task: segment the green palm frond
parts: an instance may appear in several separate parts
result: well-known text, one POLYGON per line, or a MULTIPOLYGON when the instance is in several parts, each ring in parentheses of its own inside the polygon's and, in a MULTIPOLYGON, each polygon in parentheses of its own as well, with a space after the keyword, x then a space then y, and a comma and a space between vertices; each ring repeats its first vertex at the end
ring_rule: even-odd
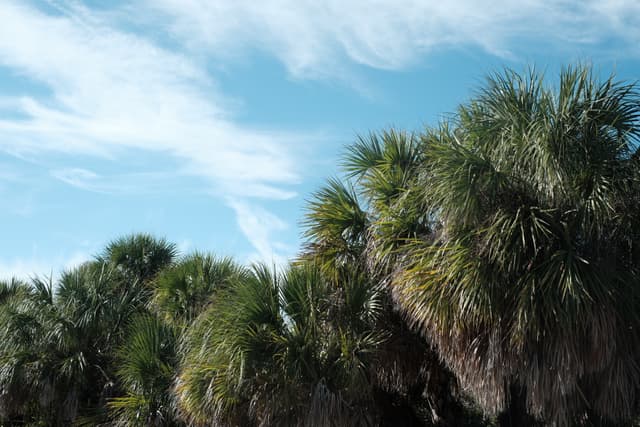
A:
POLYGON ((349 177, 356 179, 368 201, 375 204, 387 205, 407 187, 410 180, 415 177, 414 170, 421 164, 422 148, 420 140, 416 135, 391 129, 380 134, 372 134, 367 138, 359 137, 357 142, 348 149, 343 162, 343 166, 349 177))
POLYGON ((314 258, 322 264, 327 269, 334 269, 349 263, 359 262, 366 245, 366 234, 370 219, 361 206, 354 189, 348 185, 336 179, 330 179, 327 184, 313 195, 307 206, 307 210, 303 224, 305 228, 304 234, 308 241, 305 251, 305 257, 314 258))
POLYGON ((636 204, 640 171, 632 158, 638 147, 640 103, 636 87, 607 80, 599 82, 588 68, 563 69, 557 89, 549 88, 535 71, 523 76, 510 71, 490 77, 484 91, 458 111, 457 125, 430 134, 420 180, 425 198, 437 211, 436 240, 416 239, 403 248, 404 267, 396 275, 393 288, 395 299, 412 323, 421 327, 462 382, 487 410, 500 410, 507 402, 505 382, 525 389, 528 412, 543 420, 564 425, 580 414, 617 421, 632 417, 637 387, 636 350, 638 283, 636 232, 628 227, 638 223, 636 204))
POLYGON ((98 261, 107 262, 117 266, 133 279, 143 282, 147 281, 154 277, 158 272, 172 263, 178 254, 177 246, 173 243, 169 242, 164 239, 160 239, 148 234, 131 234, 117 239, 109 243, 102 253, 97 257, 98 261))
POLYGON ((135 425, 166 425, 174 422, 173 410, 171 396, 171 387, 177 367, 177 333, 171 325, 163 323, 160 319, 149 315, 141 315, 130 323, 128 333, 124 343, 119 349, 117 355, 119 366, 117 373, 119 379, 127 394, 124 396, 110 399, 108 405, 112 413, 112 418, 117 424, 130 426, 135 425))
POLYGON ((228 257, 218 258, 209 254, 202 254, 197 252, 186 256, 170 267, 162 271, 153 282, 153 304, 168 322, 172 322, 188 324, 200 314, 212 300, 215 293, 227 287, 230 282, 247 274, 246 270, 228 257))
POLYGON ((15 278, 13 278, 7 281, 0 281, 0 305, 4 304, 7 301, 12 298, 18 298, 23 297, 29 294, 30 290, 29 286, 24 282, 15 278))
POLYGON ((366 291, 355 285, 348 286, 346 292, 326 277, 316 265, 301 263, 279 274, 261 265, 254 266, 252 276, 232 283, 196 321, 182 344, 185 354, 176 387, 177 404, 185 419, 197 424, 209 419, 232 425, 310 425, 314 426, 353 425, 375 419, 372 385, 369 374, 376 349, 385 338, 374 327, 377 320, 380 296, 374 291, 366 291))

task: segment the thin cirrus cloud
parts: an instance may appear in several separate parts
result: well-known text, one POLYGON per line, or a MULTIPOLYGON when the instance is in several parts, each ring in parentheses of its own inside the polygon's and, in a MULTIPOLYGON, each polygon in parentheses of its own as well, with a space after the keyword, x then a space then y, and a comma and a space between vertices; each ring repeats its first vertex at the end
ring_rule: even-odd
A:
POLYGON ((55 178, 72 186, 82 189, 98 192, 106 192, 106 189, 101 188, 99 183, 95 184, 94 182, 99 180, 100 176, 91 171, 80 168, 70 168, 51 171, 51 175, 55 178))
POLYGON ((58 256, 53 259, 49 258, 46 259, 33 257, 23 258, 16 258, 6 261, 0 261, 0 280, 9 280, 13 277, 25 279, 39 276, 43 278, 55 278, 59 277, 60 272, 53 270, 51 266, 56 265, 61 266, 63 270, 68 270, 94 258, 89 253, 78 251, 66 256, 58 256))
POLYGON ((229 203, 236 213, 238 218, 239 226, 245 236, 251 236, 251 242, 256 251, 255 260, 260 260, 275 263, 273 264, 282 265, 286 262, 286 258, 278 253, 290 254, 293 250, 286 245, 279 243, 273 241, 273 233, 287 229, 288 225, 278 217, 257 205, 237 200, 229 200, 229 203))
MULTIPOLYGON (((87 155, 115 162, 131 151, 164 153, 182 165, 179 173, 207 179, 215 193, 236 213, 238 226, 263 259, 283 255, 286 246, 273 239, 287 224, 260 206, 259 198, 285 200, 295 196, 295 185, 301 181, 300 160, 292 149, 295 143, 312 141, 318 137, 277 130, 251 129, 234 122, 232 102, 219 91, 207 65, 210 60, 219 65, 258 50, 277 58, 295 78, 352 79, 352 67, 361 66, 395 71, 419 62, 434 51, 464 46, 476 47, 497 56, 518 56, 517 43, 526 40, 563 49, 579 46, 602 47, 604 41, 612 41, 635 56, 640 38, 640 2, 633 0, 495 0, 490 3, 471 0, 447 1, 405 0, 390 1, 288 0, 132 0, 122 8, 137 17, 129 20, 121 14, 95 10, 75 0, 55 0, 41 3, 48 11, 28 1, 6 0, 0 4, 0 68, 37 84, 43 89, 0 97, 0 150, 19 156, 87 155), (132 23, 135 28, 168 27, 180 51, 170 50, 156 37, 157 31, 134 33, 123 28, 132 23)), ((90 191, 114 191, 119 181, 74 165, 51 170, 51 175, 65 183, 90 191)))
MULTIPOLYGON (((0 111, 0 150, 16 155, 41 159, 49 154, 75 156, 88 155, 114 162, 131 151, 164 153, 179 161, 182 166, 178 173, 201 177, 208 180, 215 195, 236 202, 255 198, 286 199, 296 196, 292 188, 300 179, 290 148, 294 141, 304 141, 307 136, 285 132, 247 129, 234 123, 228 111, 226 98, 218 92, 212 79, 199 63, 191 57, 162 48, 153 39, 121 30, 107 17, 74 2, 57 2, 49 4, 60 7, 53 15, 25 2, 6 1, 0 5, 0 67, 43 86, 45 90, 38 94, 30 91, 13 96, 4 96, 0 107, 13 113, 9 116, 0 111)), ((107 178, 87 169, 72 167, 52 169, 51 176, 73 186, 95 192, 114 192, 121 191, 107 178)), ((253 212, 236 209, 239 225, 252 221, 253 212)), ((271 250, 260 243, 259 251, 265 253, 271 250)), ((247 236, 255 247, 254 237, 247 236)))
POLYGON ((462 46, 478 47, 491 54, 502 56, 517 56, 518 44, 524 41, 554 45, 559 49, 580 46, 596 47, 600 42, 615 40, 632 51, 640 40, 640 3, 636 0, 499 0, 488 2, 473 0, 441 1, 437 0, 354 0, 345 2, 341 0, 269 0, 257 2, 249 0, 145 0, 146 4, 169 20, 174 35, 194 50, 207 49, 211 55, 227 56, 256 49, 263 50, 280 59, 295 77, 341 77, 349 63, 382 69, 401 69, 421 60, 430 52, 462 46))
POLYGON ((189 162, 188 168, 194 173, 208 176, 217 182, 231 177, 242 182, 268 184, 291 183, 298 179, 291 160, 279 144, 294 139, 291 135, 252 131, 235 126, 216 102, 215 92, 207 75, 187 57, 161 49, 146 39, 111 28, 100 22, 84 23, 86 13, 80 16, 53 17, 34 9, 6 1, 0 8, 0 63, 46 85, 52 92, 52 96, 38 98, 25 95, 15 100, 27 120, 1 120, 2 144, 22 153, 54 151, 115 156, 119 149, 130 148, 168 152, 189 162))
MULTIPOLYGON (((177 184, 175 182, 179 176, 175 171, 169 172, 134 172, 103 175, 84 168, 69 167, 71 168, 64 168, 54 169, 50 171, 50 176, 68 185, 84 190, 96 193, 119 195, 152 194, 165 194, 177 191, 184 192, 190 190, 183 185, 177 184)), ((196 194, 197 192, 193 190, 189 192, 196 194)))

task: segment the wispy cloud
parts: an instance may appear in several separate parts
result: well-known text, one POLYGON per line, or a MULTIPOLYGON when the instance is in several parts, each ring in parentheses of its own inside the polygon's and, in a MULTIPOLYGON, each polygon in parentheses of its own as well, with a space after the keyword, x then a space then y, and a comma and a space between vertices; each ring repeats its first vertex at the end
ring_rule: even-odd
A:
POLYGON ((50 175, 72 186, 93 191, 99 191, 93 183, 99 176, 93 172, 82 168, 70 168, 68 169, 61 169, 52 171, 50 175))
POLYGON ((293 75, 300 77, 340 77, 349 63, 384 69, 400 69, 424 59, 425 55, 438 50, 462 46, 479 47, 489 53, 501 56, 517 55, 517 47, 524 39, 546 44, 553 43, 574 49, 577 45, 591 45, 616 39, 638 54, 637 43, 640 39, 640 2, 633 0, 496 0, 489 3, 475 0, 442 1, 438 0, 354 0, 345 2, 341 0, 308 1, 302 0, 269 0, 257 2, 249 0, 146 0, 147 4, 169 18, 176 36, 194 49, 207 50, 213 56, 230 55, 260 49, 279 58, 293 75))
MULTIPOLYGON (((294 144, 305 140, 306 136, 275 130, 253 129, 237 125, 229 108, 230 102, 217 89, 214 80, 196 58, 167 50, 152 38, 125 31, 107 16, 93 11, 76 2, 55 2, 59 13, 52 15, 28 3, 8 0, 0 4, 0 67, 44 86, 46 90, 37 93, 28 91, 14 96, 4 96, 0 101, 0 149, 18 156, 41 157, 52 154, 73 156, 84 155, 95 156, 113 162, 135 153, 155 152, 169 156, 182 165, 171 173, 204 177, 215 196, 285 199, 295 196, 293 186, 301 180, 291 148, 294 144)), ((75 187, 98 192, 123 192, 122 179, 101 175, 85 168, 63 167, 51 171, 52 176, 75 187)))
POLYGON ((180 180, 188 175, 179 171, 139 172, 132 172, 100 174, 88 169, 75 167, 53 169, 49 172, 52 177, 68 185, 84 190, 97 193, 117 195, 154 194, 169 194, 173 191, 179 191, 182 195, 186 192, 197 194, 209 194, 206 190, 188 187, 180 180))
POLYGON ((52 91, 49 96, 35 97, 27 94, 12 100, 26 119, 16 120, 0 119, 0 146, 19 152, 39 153, 47 151, 90 154, 116 158, 129 148, 163 152, 184 160, 186 172, 208 177, 221 193, 259 193, 260 188, 269 189, 275 195, 284 195, 274 190, 280 186, 297 182, 299 178, 285 144, 304 137, 275 131, 271 132, 247 129, 234 125, 224 107, 224 97, 217 95, 214 84, 203 69, 188 57, 162 49, 149 40, 111 27, 86 10, 72 11, 73 15, 51 16, 36 9, 8 1, 0 5, 0 63, 46 85, 52 91))
POLYGON ((55 279, 59 277, 63 270, 68 270, 78 266, 87 261, 93 259, 89 253, 79 251, 73 253, 68 256, 59 256, 54 259, 38 257, 22 258, 16 258, 5 261, 0 261, 0 280, 7 280, 12 278, 16 278, 24 280, 37 276, 42 277, 51 277, 55 279), (62 270, 58 271, 52 266, 59 266, 62 270))
MULTIPOLYGON (((284 200, 294 197, 303 172, 293 147, 318 137, 276 129, 258 129, 240 125, 233 115, 235 102, 220 92, 211 71, 229 59, 259 50, 278 58, 294 77, 348 79, 355 65, 383 69, 402 69, 422 60, 434 51, 468 45, 501 56, 517 55, 517 43, 526 38, 540 43, 571 46, 594 45, 612 39, 635 55, 640 41, 640 3, 633 0, 497 0, 488 5, 474 0, 443 1, 403 0, 392 1, 286 0, 139 0, 129 3, 136 17, 128 21, 119 14, 99 12, 74 0, 58 0, 39 4, 20 0, 3 0, 0 5, 0 69, 40 88, 0 97, 0 149, 13 155, 33 157, 86 155, 117 162, 135 152, 169 156, 180 168, 171 172, 205 179, 212 194, 227 202, 237 215, 238 226, 260 255, 267 259, 284 256, 288 249, 276 237, 286 224, 261 206, 258 198, 284 200), (170 27, 174 38, 168 41, 158 36, 157 26, 170 27), (154 31, 133 33, 128 24, 146 29, 153 25, 154 31), (180 45, 180 53, 167 45, 180 45)), ((88 191, 109 192, 123 191, 123 181, 140 171, 130 170, 114 176, 67 164, 52 166, 51 176, 68 184, 88 191)))
POLYGON ((248 256, 250 261, 260 260, 268 262, 272 262, 278 265, 283 265, 286 261, 293 253, 292 248, 277 242, 277 233, 285 230, 289 227, 284 221, 257 205, 248 202, 244 200, 234 199, 228 199, 228 204, 235 210, 238 224, 242 232, 256 250, 256 253, 248 256))

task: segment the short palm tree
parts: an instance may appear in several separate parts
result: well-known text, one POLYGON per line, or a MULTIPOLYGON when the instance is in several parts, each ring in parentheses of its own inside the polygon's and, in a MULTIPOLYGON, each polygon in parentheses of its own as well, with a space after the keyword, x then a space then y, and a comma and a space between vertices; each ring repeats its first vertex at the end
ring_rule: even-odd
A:
POLYGON ((10 301, 10 299, 23 296, 25 296, 30 293, 30 287, 24 282, 16 278, 13 278, 7 281, 0 281, 0 305, 10 301))
POLYGON ((150 300, 149 312, 137 316, 130 322, 126 338, 116 354, 117 374, 124 392, 121 396, 109 399, 110 419, 112 423, 125 426, 144 425, 180 425, 175 413, 172 396, 172 386, 178 367, 178 350, 177 345, 183 334, 187 332, 194 320, 232 283, 248 276, 248 271, 234 262, 231 258, 217 258, 208 254, 194 253, 184 257, 165 269, 161 270, 153 280, 149 282, 153 294, 150 300))
POLYGON ((0 423, 31 420, 32 412, 28 406, 30 389, 35 389, 39 385, 37 379, 32 374, 34 370, 32 361, 35 352, 29 352, 28 346, 41 331, 41 324, 36 317, 38 305, 38 300, 35 290, 30 286, 16 279, 0 282, 0 423))
POLYGON ((88 382, 87 374, 93 361, 87 345, 86 325, 79 319, 75 322, 63 314, 58 305, 53 290, 53 283, 34 278, 33 287, 26 293, 6 301, 1 310, 0 351, 1 366, 0 382, 5 398, 1 400, 9 419, 26 423, 41 422, 51 425, 65 425, 74 419, 85 398, 89 400, 95 398, 95 394, 86 393, 88 382))
POLYGON ((130 280, 135 279, 142 282, 145 282, 151 279, 164 268, 170 265, 174 260, 178 253, 176 245, 164 239, 160 239, 148 234, 141 233, 139 234, 133 234, 121 237, 109 243, 101 254, 97 257, 100 261, 110 263, 117 266, 130 280))
POLYGON ((23 285, 14 286, 13 296, 6 298, 0 309, 0 386, 5 399, 0 398, 0 405, 9 418, 18 413, 21 422, 39 422, 49 425, 68 425, 80 415, 93 413, 115 389, 117 380, 113 363, 115 350, 123 338, 126 324, 132 316, 144 310, 149 292, 146 286, 141 283, 124 278, 119 270, 110 264, 93 261, 63 273, 58 283, 35 278, 27 290, 23 285))
POLYGON ((239 265, 228 257, 218 258, 210 254, 195 253, 186 256, 171 266, 161 271, 153 282, 153 307, 168 322, 187 327, 211 302, 217 292, 227 287, 229 283, 248 273, 245 268, 239 265))
POLYGON ((375 350, 384 338, 372 327, 380 313, 379 293, 367 283, 355 278, 341 285, 341 292, 312 265, 298 265, 281 274, 276 273, 263 266, 255 266, 250 277, 234 282, 195 323, 183 345, 185 351, 176 388, 177 405, 185 418, 193 424, 301 426, 375 425, 377 415, 370 377, 375 350))
POLYGON ((576 422, 626 421, 635 414, 639 386, 640 314, 640 173, 638 157, 640 102, 635 86, 608 80, 598 81, 587 67, 564 69, 556 90, 547 87, 535 72, 522 76, 510 71, 490 77, 485 88, 468 104, 462 105, 454 121, 425 135, 426 157, 419 183, 425 201, 434 208, 432 235, 416 239, 396 252, 403 263, 393 282, 395 300, 409 319, 437 346, 438 352, 486 410, 514 409, 501 417, 504 425, 523 425, 532 421, 522 414, 528 412, 543 422, 565 425, 576 422))
POLYGON ((172 403, 171 388, 176 372, 178 359, 177 350, 178 332, 173 326, 150 314, 143 314, 135 317, 130 323, 127 337, 117 351, 116 359, 118 367, 116 372, 126 395, 109 399, 108 405, 111 413, 111 424, 125 426, 176 426, 181 424, 176 420, 172 403))

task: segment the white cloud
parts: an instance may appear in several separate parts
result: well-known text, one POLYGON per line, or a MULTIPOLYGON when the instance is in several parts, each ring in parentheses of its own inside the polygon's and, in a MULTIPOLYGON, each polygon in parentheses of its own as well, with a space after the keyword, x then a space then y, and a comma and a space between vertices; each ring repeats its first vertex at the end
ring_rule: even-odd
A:
POLYGON ((60 277, 62 270, 58 271, 55 266, 59 266, 64 270, 68 270, 78 266, 87 261, 93 259, 88 253, 79 251, 66 256, 58 256, 53 259, 41 257, 20 258, 16 258, 9 260, 0 260, 0 280, 8 280, 15 277, 19 279, 26 280, 35 276, 42 277, 52 277, 54 280, 60 277))
POLYGON ((234 209, 239 226, 242 232, 255 249, 256 253, 249 256, 250 261, 260 260, 273 263, 277 265, 284 265, 288 257, 292 255, 293 250, 286 245, 277 242, 277 233, 287 229, 288 225, 276 216, 257 205, 249 203, 245 200, 233 199, 228 199, 228 204, 234 209))
POLYGON ((257 2, 250 0, 145 0, 146 4, 167 15, 173 24, 174 33, 188 45, 197 50, 207 49, 210 55, 235 55, 239 52, 255 49, 263 50, 279 58, 293 75, 304 77, 341 77, 345 72, 345 63, 353 63, 384 69, 399 69, 423 59, 426 54, 439 49, 461 46, 477 46, 490 53, 502 56, 511 56, 523 38, 543 43, 551 43, 592 44, 605 40, 618 39, 637 52, 637 44, 640 40, 640 2, 632 0, 496 0, 489 2, 473 0, 442 1, 438 0, 323 0, 266 0, 257 2))
MULTIPOLYGON (((168 194, 172 191, 178 191, 182 194, 188 191, 200 194, 207 193, 206 191, 191 189, 180 182, 180 178, 184 178, 185 174, 179 171, 113 173, 106 175, 102 175, 88 169, 70 167, 50 170, 50 175, 68 185, 84 190, 98 193, 122 195, 143 194, 168 194)), ((274 198, 278 198, 278 190, 267 187, 269 191, 276 192, 274 198)), ((243 188, 242 194, 247 194, 248 190, 243 188)), ((232 188, 230 184, 227 188, 232 188)))
POLYGON ((300 180, 286 145, 305 138, 300 135, 245 129, 234 124, 225 110, 225 101, 201 66, 191 58, 162 49, 148 39, 112 28, 98 16, 85 9, 72 9, 73 15, 53 16, 9 0, 0 4, 0 64, 45 84, 51 91, 51 95, 36 97, 29 94, 4 100, 2 104, 19 106, 19 112, 27 118, 0 120, 0 147, 14 152, 33 153, 51 152, 92 154, 114 159, 131 148, 166 153, 184 161, 186 172, 208 178, 220 194, 235 194, 256 193, 259 188, 267 189, 270 197, 290 196, 278 187, 300 180))
MULTIPOLYGON (((215 84, 202 64, 192 57, 162 48, 153 39, 124 31, 107 17, 73 2, 56 2, 49 5, 60 8, 60 14, 50 15, 24 2, 7 0, 0 4, 0 66, 46 86, 46 93, 27 92, 14 96, 3 96, 0 100, 0 149, 18 156, 45 156, 50 154, 98 156, 114 162, 132 153, 156 152, 170 156, 182 166, 170 173, 174 175, 193 175, 207 179, 217 197, 255 197, 273 199, 287 199, 296 195, 290 187, 300 180, 291 151, 294 143, 304 142, 307 136, 285 132, 250 129, 236 125, 228 111, 229 101, 216 90, 215 84)), ((133 182, 145 191, 166 183, 168 174, 140 174, 133 170, 119 176, 103 176, 83 168, 64 167, 50 171, 52 176, 68 184, 88 191, 118 193, 130 191, 133 182), (124 182, 127 177, 137 179, 124 182)), ((38 263, 15 261, 8 270, 19 272, 38 263)))
POLYGON ((72 186, 93 191, 97 191, 92 182, 93 182, 100 177, 93 172, 82 168, 71 168, 67 169, 62 169, 51 171, 52 176, 72 186))
MULTIPOLYGON (((239 226, 262 258, 282 257, 287 251, 276 235, 286 224, 256 203, 255 198, 286 199, 296 196, 293 186, 300 181, 300 159, 291 153, 294 146, 319 137, 282 131, 246 128, 234 121, 231 101, 218 91, 207 60, 216 59, 213 69, 232 57, 259 49, 280 59, 294 77, 348 79, 354 64, 383 69, 401 69, 416 63, 435 50, 460 46, 475 46, 497 55, 511 55, 518 40, 531 39, 544 43, 598 44, 605 39, 616 39, 633 53, 640 39, 640 3, 632 0, 518 0, 496 0, 489 3, 472 0, 445 1, 405 0, 388 1, 296 0, 137 0, 124 7, 136 15, 129 23, 153 26, 153 32, 136 34, 122 29, 122 15, 94 11, 73 0, 48 1, 48 8, 58 8, 59 14, 49 14, 25 1, 5 0, 0 4, 0 67, 24 79, 36 82, 46 90, 0 96, 0 150, 23 156, 79 154, 97 156, 115 162, 132 153, 162 153, 178 161, 181 169, 170 172, 207 178, 214 194, 227 200, 236 213, 239 226), (166 23, 187 50, 180 53, 164 48, 156 36, 166 23)), ((116 178, 85 169, 65 166, 50 172, 53 177, 84 190, 107 192, 122 191, 124 180, 138 171, 128 171, 116 178)), ((151 188, 163 179, 150 176, 151 188)))

